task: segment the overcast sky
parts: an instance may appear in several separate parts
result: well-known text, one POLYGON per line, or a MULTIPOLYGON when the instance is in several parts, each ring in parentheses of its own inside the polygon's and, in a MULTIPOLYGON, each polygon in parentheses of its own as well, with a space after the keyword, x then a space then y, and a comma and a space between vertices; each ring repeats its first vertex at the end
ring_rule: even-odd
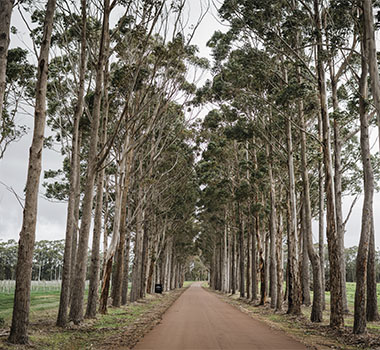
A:
MULTIPOLYGON (((7 189, 5 185, 13 189, 19 196, 23 197, 23 190, 25 186, 28 161, 28 155, 32 134, 32 116, 18 116, 18 122, 28 125, 31 129, 19 142, 11 144, 0 163, 0 240, 5 241, 9 239, 18 239, 22 221, 22 208, 13 193, 7 189)), ((41 194, 39 198, 36 240, 45 240, 62 239, 65 235, 66 211, 66 203, 49 202, 41 194)), ((206 43, 216 29, 222 28, 210 12, 206 17, 196 33, 193 42, 199 46, 201 56, 209 57, 210 50, 206 47, 206 43)), ((359 244, 362 200, 360 197, 355 207, 346 228, 345 243, 347 247, 359 244)), ((11 47, 28 45, 28 33, 19 16, 15 10, 11 23, 19 29, 19 38, 12 36, 11 47), (22 44, 20 38, 25 42, 22 44)), ((43 170, 56 169, 61 167, 62 158, 58 152, 46 149, 43 153, 43 170)), ((376 194, 374 205, 375 220, 376 246, 380 246, 380 194, 376 194)), ((344 218, 346 216, 353 198, 347 197, 343 201, 344 218)), ((313 225, 314 229, 314 239, 318 238, 317 225, 313 225)), ((41 185, 39 190, 43 191, 41 185)), ((196 15, 191 17, 195 19, 196 15)))

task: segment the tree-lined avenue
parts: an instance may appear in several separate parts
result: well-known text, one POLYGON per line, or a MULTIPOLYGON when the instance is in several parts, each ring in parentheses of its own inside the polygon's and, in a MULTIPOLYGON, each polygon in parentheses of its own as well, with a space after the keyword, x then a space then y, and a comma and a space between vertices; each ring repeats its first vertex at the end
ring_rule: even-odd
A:
POLYGON ((307 348, 298 342, 241 312, 232 306, 221 301, 214 295, 204 290, 199 283, 195 283, 185 292, 165 314, 161 323, 156 327, 136 345, 135 350, 156 350, 160 349, 173 350, 212 350, 222 349, 237 350, 283 350, 288 349, 295 350, 307 348))

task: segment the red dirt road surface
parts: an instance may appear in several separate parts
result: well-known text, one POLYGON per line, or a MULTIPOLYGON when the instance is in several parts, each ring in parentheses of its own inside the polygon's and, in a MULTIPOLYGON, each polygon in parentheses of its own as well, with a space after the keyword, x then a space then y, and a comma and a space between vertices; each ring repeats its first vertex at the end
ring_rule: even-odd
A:
POLYGON ((202 289, 200 284, 193 284, 173 305, 165 314, 161 322, 136 345, 135 350, 237 350, 307 350, 305 346, 287 336, 283 333, 272 329, 268 326, 254 319, 228 304, 223 302, 214 295, 202 289))

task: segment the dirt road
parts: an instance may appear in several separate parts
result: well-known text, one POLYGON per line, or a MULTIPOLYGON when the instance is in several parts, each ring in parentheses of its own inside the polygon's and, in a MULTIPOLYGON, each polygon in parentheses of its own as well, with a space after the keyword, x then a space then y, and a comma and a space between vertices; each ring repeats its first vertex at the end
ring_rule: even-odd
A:
POLYGON ((214 295, 202 289, 199 284, 193 284, 173 305, 165 314, 161 323, 149 333, 136 345, 135 350, 217 350, 221 349, 236 350, 306 350, 305 346, 288 337, 283 333, 272 329, 266 325, 253 319, 230 305, 223 302, 214 295))

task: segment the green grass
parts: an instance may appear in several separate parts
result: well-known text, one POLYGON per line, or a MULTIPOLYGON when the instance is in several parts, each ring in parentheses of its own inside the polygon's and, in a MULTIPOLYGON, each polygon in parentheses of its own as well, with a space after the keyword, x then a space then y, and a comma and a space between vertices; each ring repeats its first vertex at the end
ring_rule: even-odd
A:
POLYGON ((149 302, 132 304, 121 308, 109 308, 107 315, 99 315, 93 326, 84 330, 75 331, 71 330, 54 332, 48 334, 44 333, 40 334, 37 332, 31 337, 31 341, 36 344, 38 344, 38 349, 45 350, 43 349, 50 350, 57 349, 61 350, 78 349, 92 349, 92 344, 96 344, 113 335, 117 336, 124 327, 131 324, 144 314, 148 312, 155 305, 161 301, 158 300, 150 300, 149 302))
POLYGON ((183 287, 187 287, 196 282, 197 281, 184 281, 183 287))
MULTIPOLYGON (((60 295, 60 291, 40 291, 36 292, 32 291, 31 294, 31 298, 30 317, 31 321, 48 314, 53 311, 55 312, 58 308, 60 295)), ((14 297, 13 294, 0 293, 0 318, 4 319, 6 325, 9 325, 11 320, 13 308, 13 301, 14 297)))
MULTIPOLYGON (((109 341, 117 341, 125 338, 125 334, 129 332, 128 341, 132 341, 142 332, 146 329, 150 330, 150 320, 158 320, 160 316, 166 309, 180 294, 184 289, 160 295, 147 295, 146 299, 117 308, 109 307, 106 315, 97 314, 96 319, 87 320, 79 326, 71 325, 68 329, 55 326, 55 321, 57 314, 59 299, 59 292, 32 292, 31 299, 31 323, 29 331, 31 344, 32 342, 34 348, 40 350, 62 350, 93 349, 102 343, 106 347, 109 341)), ((6 322, 6 327, 10 325, 13 301, 13 296, 8 294, 0 294, 0 317, 4 318, 6 322)), ((13 350, 18 350, 19 348, 6 343, 6 337, 0 337, 0 349, 13 350)))

